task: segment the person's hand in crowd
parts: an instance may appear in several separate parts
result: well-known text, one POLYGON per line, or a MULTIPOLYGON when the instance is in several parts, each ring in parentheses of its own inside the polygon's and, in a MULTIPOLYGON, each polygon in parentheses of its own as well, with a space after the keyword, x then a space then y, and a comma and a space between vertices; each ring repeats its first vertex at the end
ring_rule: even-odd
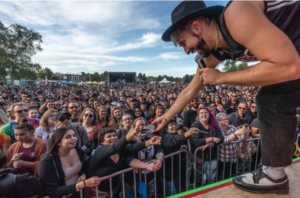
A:
POLYGON ((162 161, 160 160, 156 160, 155 162, 154 160, 153 172, 157 172, 156 171, 160 170, 160 169, 162 166, 162 161))
POLYGON ((161 145, 161 143, 162 137, 158 136, 154 136, 149 140, 148 140, 150 145, 161 145))
POLYGON ((215 142, 217 145, 220 141, 220 138, 214 137, 212 138, 213 142, 215 142))
POLYGON ((199 130, 196 128, 190 128, 189 131, 186 132, 185 135, 186 138, 191 137, 189 136, 199 134, 199 132, 195 130, 199 130))
POLYGON ((138 120, 136 123, 135 129, 131 132, 127 134, 127 137, 131 140, 133 137, 141 132, 140 126, 142 122, 142 120, 138 120))
POLYGON ((86 187, 95 187, 99 185, 101 181, 101 179, 99 177, 95 176, 96 177, 92 177, 86 180, 85 181, 86 187))
POLYGON ((23 154, 23 152, 21 153, 16 153, 12 158, 10 162, 13 163, 11 162, 16 161, 20 160, 20 159, 23 154))
POLYGON ((147 164, 146 168, 148 169, 146 170, 153 171, 154 169, 154 162, 147 164))
POLYGON ((203 151, 208 147, 212 146, 214 144, 212 143, 208 143, 206 144, 198 147, 198 148, 203 151))
POLYGON ((165 116, 161 116, 157 118, 151 123, 154 124, 156 127, 157 128, 150 133, 153 133, 158 132, 167 124, 167 120, 163 117, 165 116))
POLYGON ((187 149, 187 146, 185 145, 181 145, 180 151, 183 151, 187 149))
POLYGON ((17 160, 19 161, 14 161, 13 164, 13 166, 15 169, 20 168, 24 166, 24 161, 22 160, 17 160))
POLYGON ((86 176, 87 175, 83 174, 78 178, 78 182, 80 182, 86 180, 86 176))

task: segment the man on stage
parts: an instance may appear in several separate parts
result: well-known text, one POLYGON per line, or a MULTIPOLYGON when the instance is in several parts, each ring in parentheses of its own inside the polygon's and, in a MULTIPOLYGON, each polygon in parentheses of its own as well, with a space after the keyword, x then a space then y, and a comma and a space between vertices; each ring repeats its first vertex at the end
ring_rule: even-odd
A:
POLYGON ((283 167, 291 165, 294 145, 297 121, 295 108, 300 105, 300 60, 299 56, 300 50, 300 2, 296 1, 265 1, 239 1, 229 2, 226 8, 219 6, 206 7, 202 1, 184 1, 177 6, 171 14, 172 24, 165 32, 161 38, 165 41, 173 41, 175 45, 181 46, 187 54, 194 53, 202 54, 207 68, 197 70, 195 77, 189 85, 180 95, 170 110, 165 114, 154 121, 157 126, 156 132, 159 130, 192 100, 204 85, 218 85, 222 84, 244 86, 262 86, 256 98, 262 145, 262 167, 256 171, 233 179, 233 184, 237 187, 246 191, 256 193, 269 193, 286 194, 289 190, 288 178, 283 167), (246 69, 222 73, 215 69, 216 65, 227 59, 246 61, 261 61, 256 65, 246 69))

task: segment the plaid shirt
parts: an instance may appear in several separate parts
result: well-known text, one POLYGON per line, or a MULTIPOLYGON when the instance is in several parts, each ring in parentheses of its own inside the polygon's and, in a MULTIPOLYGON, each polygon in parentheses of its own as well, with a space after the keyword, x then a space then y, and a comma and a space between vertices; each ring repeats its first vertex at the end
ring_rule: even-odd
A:
MULTIPOLYGON (((236 143, 232 143, 228 144, 228 140, 229 136, 230 135, 236 131, 238 129, 234 126, 230 125, 228 126, 228 130, 227 132, 220 128, 223 136, 224 136, 224 144, 221 144, 219 150, 219 160, 222 162, 229 162, 236 163, 237 161, 238 144, 236 143)), ((237 135, 237 137, 232 141, 241 141, 242 137, 241 135, 237 135)))

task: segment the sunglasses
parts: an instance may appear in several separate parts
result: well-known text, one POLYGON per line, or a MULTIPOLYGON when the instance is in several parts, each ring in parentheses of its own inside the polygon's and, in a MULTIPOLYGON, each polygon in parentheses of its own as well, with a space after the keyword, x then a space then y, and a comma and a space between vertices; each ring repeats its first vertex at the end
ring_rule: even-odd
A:
POLYGON ((19 114, 24 112, 27 113, 28 111, 28 109, 24 109, 24 110, 13 111, 13 113, 19 113, 19 114))
POLYGON ((64 118, 59 118, 59 121, 62 122, 64 122, 67 118, 67 120, 71 120, 71 117, 66 117, 64 118))
POLYGON ((245 107, 238 107, 238 109, 243 110, 247 110, 247 108, 245 107))
POLYGON ((123 109, 125 107, 123 106, 117 106, 123 109))
POLYGON ((256 106, 251 106, 251 108, 256 108, 256 106))
POLYGON ((200 101, 198 99, 194 99, 193 101, 194 103, 198 103, 200 101))
POLYGON ((95 115, 89 114, 84 114, 85 117, 93 118, 94 116, 95 115))
POLYGON ((231 97, 238 97, 233 95, 232 95, 231 97))
POLYGON ((69 109, 74 109, 75 107, 75 109, 79 107, 77 106, 71 106, 73 107, 69 107, 69 109))

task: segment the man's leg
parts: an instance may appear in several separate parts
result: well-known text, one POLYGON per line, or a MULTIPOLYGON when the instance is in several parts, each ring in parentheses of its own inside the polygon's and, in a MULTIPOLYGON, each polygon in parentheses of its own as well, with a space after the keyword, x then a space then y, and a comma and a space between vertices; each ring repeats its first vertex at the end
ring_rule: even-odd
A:
POLYGON ((296 126, 296 107, 300 105, 300 80, 294 81, 268 86, 262 87, 257 97, 257 105, 259 124, 259 129, 261 136, 262 163, 264 166, 256 172, 237 177, 233 181, 234 185, 244 190, 252 192, 263 193, 277 193, 279 194, 288 192, 288 180, 284 171, 284 167, 291 164, 295 138, 296 126))

